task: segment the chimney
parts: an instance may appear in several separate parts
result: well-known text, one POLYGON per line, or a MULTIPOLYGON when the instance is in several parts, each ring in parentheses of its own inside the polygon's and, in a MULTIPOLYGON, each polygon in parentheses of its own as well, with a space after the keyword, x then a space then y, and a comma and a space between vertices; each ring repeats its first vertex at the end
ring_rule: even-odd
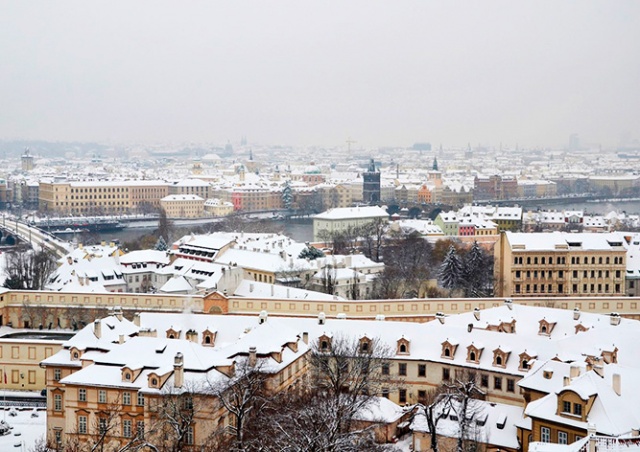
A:
POLYGON ((576 321, 580 319, 580 315, 581 315, 580 309, 576 307, 573 312, 573 319, 576 321))
POLYGON ((631 436, 635 438, 639 437, 640 435, 640 429, 636 428, 633 428, 631 431, 631 436))
POLYGON ((120 306, 116 306, 114 309, 114 316, 120 321, 124 320, 123 319, 123 312, 121 307, 120 306))
POLYGON ((571 365, 570 368, 570 378, 572 379, 577 377, 580 376, 580 367, 576 365, 571 365))
POLYGON ((476 307, 477 308, 474 308, 473 314, 476 320, 479 321, 481 316, 480 309, 476 307))
POLYGON ((568 376, 564 376, 563 379, 563 387, 569 386, 571 382, 571 378, 568 376))
POLYGON ((133 321, 134 325, 140 327, 140 314, 141 313, 137 312, 134 314, 133 321))
POLYGON ((249 354, 248 363, 250 367, 255 367, 257 363, 257 350, 255 346, 251 346, 249 349, 249 354))
POLYGON ((618 312, 612 312, 610 315, 610 324, 614 326, 616 326, 620 324, 621 318, 618 312))
POLYGON ((435 316, 436 319, 442 324, 446 323, 445 322, 445 317, 444 313, 440 312, 437 312, 435 316))
POLYGON ((118 343, 121 344, 125 343, 124 334, 120 334, 118 339, 118 343))
POLYGON ((320 325, 324 325, 326 320, 326 316, 324 312, 320 312, 318 315, 318 324, 320 325))
POLYGON ((587 434, 589 438, 589 445, 588 452, 596 452, 597 448, 596 429, 595 424, 589 422, 587 430, 587 434))
POLYGON ((183 354, 179 352, 175 355, 174 362, 174 388, 181 388, 184 384, 184 371, 183 354))
POLYGON ((621 375, 618 373, 614 373, 612 376, 612 386, 615 393, 619 396, 621 396, 621 375))
POLYGON ((198 339, 198 334, 195 330, 191 329, 186 332, 186 340, 196 343, 197 343, 198 339))
POLYGON ((96 319, 94 322, 94 334, 99 340, 101 337, 101 323, 100 319, 96 319))
POLYGON ((251 294, 254 290, 254 284, 252 283, 251 282, 249 288, 251 294))
POLYGON ((302 337, 303 342, 306 344, 308 344, 309 340, 309 333, 307 332, 303 332, 302 337))
POLYGON ((67 261, 69 265, 72 265, 73 264, 73 260, 71 256, 67 256, 67 261))
POLYGON ((467 329, 468 332, 471 333, 473 329, 473 324, 471 323, 469 323, 467 329))
POLYGON ((509 310, 512 310, 513 308, 513 302, 511 298, 508 298, 504 300, 505 305, 507 306, 509 310))
POLYGON ((262 324, 266 322, 268 317, 268 314, 266 310, 262 310, 259 315, 259 323, 262 324))

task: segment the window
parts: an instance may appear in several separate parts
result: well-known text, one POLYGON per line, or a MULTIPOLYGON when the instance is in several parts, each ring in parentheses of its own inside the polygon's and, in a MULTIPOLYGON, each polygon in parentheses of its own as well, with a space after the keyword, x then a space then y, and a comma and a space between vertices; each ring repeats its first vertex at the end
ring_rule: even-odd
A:
POLYGON ((86 434, 87 432, 87 417, 85 416, 79 416, 78 419, 78 433, 82 434, 86 434))
POLYGON ((567 401, 563 401, 563 407, 562 411, 565 413, 571 413, 571 402, 567 401))
POLYGON ((564 445, 568 444, 568 435, 566 432, 560 431, 558 433, 558 444, 562 444, 564 445))
POLYGON ((130 438, 132 435, 132 421, 130 420, 123 420, 123 436, 126 438, 130 438))
POLYGON ((185 443, 189 445, 195 444, 194 443, 194 428, 193 426, 189 426, 186 432, 185 437, 185 443))
POLYGON ((550 429, 547 427, 541 427, 541 442, 548 443, 550 442, 550 429))
POLYGON ((101 403, 106 403, 107 401, 107 397, 106 390, 99 390, 98 393, 98 402, 101 403))
POLYGON ((383 387, 381 392, 383 397, 388 399, 389 397, 389 389, 385 387, 383 387))
POLYGON ((443 368, 442 371, 442 379, 445 381, 449 381, 450 379, 450 369, 448 368, 443 368))
POLYGON ((143 439, 144 439, 144 421, 137 421, 136 424, 136 434, 138 438, 143 439))
POLYGON ((86 402, 86 389, 81 388, 78 392, 78 400, 82 402, 86 402))
POLYGON ((104 418, 99 418, 99 430, 100 434, 103 434, 107 432, 107 420, 104 418))
POLYGON ((53 376, 54 381, 59 381, 61 378, 61 369, 54 369, 54 378, 53 376))
POLYGON ((507 379, 507 392, 515 392, 515 380, 513 379, 507 379))
POLYGON ((481 387, 487 387, 489 386, 488 382, 489 380, 488 375, 484 374, 481 375, 481 379, 480 381, 481 387))
POLYGON ((60 394, 55 394, 54 397, 54 411, 62 411, 62 395, 60 394))
POLYGON ((418 377, 426 377, 426 365, 424 364, 419 364, 418 367, 418 377))
POLYGON ((418 402, 423 403, 426 401, 426 390, 418 390, 418 402))
POLYGON ((578 403, 574 403, 573 406, 573 414, 578 416, 582 416, 582 405, 578 403))
POLYGON ((407 402, 407 393, 406 389, 400 389, 399 392, 399 403, 401 403, 402 404, 407 402))
POLYGON ((503 389, 502 388, 502 378, 500 377, 494 377, 494 389, 499 390, 503 389))
POLYGON ((398 368, 398 375, 402 376, 406 376, 407 374, 407 364, 405 363, 399 363, 398 368))
POLYGON ((129 392, 123 392, 123 405, 131 405, 131 393, 129 392))
POLYGON ((140 406, 144 406, 145 403, 144 394, 140 392, 138 392, 137 397, 137 405, 140 406))
POLYGON ((382 365, 381 371, 382 375, 389 375, 390 373, 390 365, 387 363, 386 363, 382 365))

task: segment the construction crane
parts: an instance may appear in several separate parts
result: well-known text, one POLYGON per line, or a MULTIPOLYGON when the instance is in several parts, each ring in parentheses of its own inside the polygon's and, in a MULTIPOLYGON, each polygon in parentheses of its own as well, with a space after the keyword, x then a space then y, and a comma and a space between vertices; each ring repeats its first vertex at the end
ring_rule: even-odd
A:
POLYGON ((352 140, 350 136, 346 141, 346 142, 348 146, 348 152, 350 153, 351 144, 354 144, 358 142, 353 140, 352 140))

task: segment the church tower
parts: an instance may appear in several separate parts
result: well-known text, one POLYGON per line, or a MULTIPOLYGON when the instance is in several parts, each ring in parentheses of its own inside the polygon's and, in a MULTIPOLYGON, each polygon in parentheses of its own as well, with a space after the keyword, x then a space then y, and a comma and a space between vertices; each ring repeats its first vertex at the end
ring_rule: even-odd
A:
POLYGON ((381 176, 375 165, 373 157, 370 161, 368 169, 363 175, 363 201, 371 205, 375 205, 379 204, 381 195, 381 176))

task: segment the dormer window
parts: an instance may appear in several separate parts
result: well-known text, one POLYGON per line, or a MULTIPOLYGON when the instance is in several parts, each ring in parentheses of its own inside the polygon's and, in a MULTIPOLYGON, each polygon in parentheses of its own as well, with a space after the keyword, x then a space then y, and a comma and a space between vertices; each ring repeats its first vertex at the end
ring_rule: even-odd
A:
POLYGON ((482 352, 482 347, 479 347, 473 344, 467 347, 467 357, 466 361, 470 363, 472 363, 479 364, 479 360, 481 356, 482 352))
POLYGON ((452 343, 451 341, 447 340, 446 341, 442 343, 442 349, 441 358, 452 359, 453 359, 458 345, 457 343, 452 343))
POLYGON ((403 337, 402 337, 398 340, 397 347, 397 354, 408 355, 410 352, 410 345, 409 340, 403 337))
POLYGON ((360 339, 360 341, 359 348, 361 353, 370 353, 371 349, 371 340, 367 337, 366 336, 360 339))
POLYGON ((215 333, 207 329, 202 332, 202 345, 209 346, 213 346, 215 342, 215 333))
POLYGON ((329 352, 331 349, 331 338, 326 335, 322 335, 318 340, 318 345, 321 352, 329 352))
POLYGON ((180 338, 180 331, 174 330, 171 326, 166 332, 166 337, 169 339, 176 339, 180 338))
POLYGON ((129 372, 125 372, 124 375, 124 380, 126 381, 130 381, 131 379, 131 373, 129 372))
POLYGON ((506 363, 510 352, 502 350, 500 347, 494 350, 494 354, 493 365, 497 367, 505 368, 506 367, 506 363))
POLYGON ((528 372, 529 369, 530 371, 530 365, 529 361, 534 358, 534 357, 525 352, 524 352, 519 355, 519 370, 522 371, 528 372))
POLYGON ((546 335, 546 336, 550 335, 553 330, 555 326, 555 322, 549 321, 543 318, 543 319, 539 321, 539 330, 538 334, 541 335, 546 335))

